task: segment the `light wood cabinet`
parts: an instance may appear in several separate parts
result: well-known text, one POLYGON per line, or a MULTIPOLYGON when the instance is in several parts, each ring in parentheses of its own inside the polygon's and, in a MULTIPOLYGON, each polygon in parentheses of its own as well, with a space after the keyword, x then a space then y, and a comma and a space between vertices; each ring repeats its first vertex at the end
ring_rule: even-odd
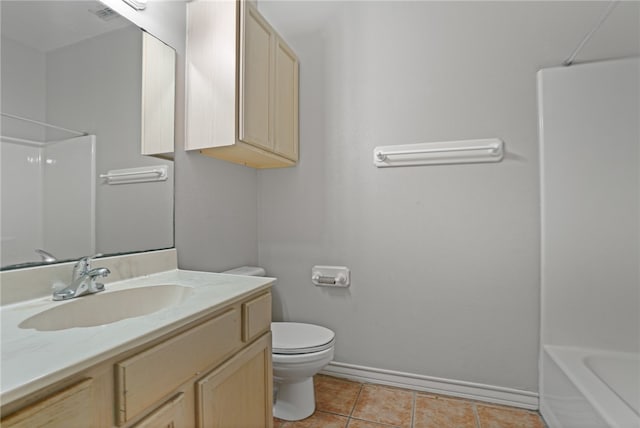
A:
POLYGON ((93 402, 92 397, 92 379, 86 379, 55 393, 7 417, 2 419, 1 426, 5 428, 34 428, 38 427, 57 428, 80 427, 92 423, 93 402))
POLYGON ((280 37, 276 35, 275 42, 274 116, 274 151, 288 158, 298 159, 298 134, 298 79, 299 67, 298 60, 295 54, 284 42, 280 37))
POLYGON ((294 52, 260 14, 253 4, 245 1, 213 2, 198 0, 188 3, 186 94, 187 150, 199 150, 203 154, 256 168, 270 168, 294 166, 298 159, 298 76, 299 62, 294 52))
POLYGON ((141 135, 141 155, 168 155, 174 153, 175 89, 175 51, 170 47, 146 32, 142 32, 142 70, 141 135))
POLYGON ((272 422, 272 402, 267 390, 272 388, 271 353, 271 334, 268 333, 239 353, 226 363, 206 376, 196 384, 196 409, 198 427, 205 428, 223 428, 268 427, 272 422))
POLYGON ((185 416, 184 393, 179 393, 174 397, 142 420, 139 423, 135 424, 133 428, 187 428, 189 425, 185 416))
POLYGON ((89 369, 73 375, 25 398, 2 406, 1 427, 22 428, 45 427, 49 428, 90 427, 150 428, 235 427, 272 427, 272 408, 271 317, 271 292, 262 290, 210 313, 173 332, 115 356, 89 369))
POLYGON ((137 416, 144 410, 178 387, 194 373, 199 372, 226 359, 241 347, 241 327, 239 311, 234 307, 210 320, 121 362, 115 365, 116 384, 117 422, 121 425, 137 416))

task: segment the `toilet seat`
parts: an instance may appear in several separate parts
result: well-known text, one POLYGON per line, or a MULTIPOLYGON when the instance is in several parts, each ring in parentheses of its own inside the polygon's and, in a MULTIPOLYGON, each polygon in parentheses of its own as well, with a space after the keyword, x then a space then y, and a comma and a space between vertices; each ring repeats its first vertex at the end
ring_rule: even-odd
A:
POLYGON ((335 333, 329 329, 319 326, 310 324, 290 322, 274 322, 271 324, 272 338, 272 353, 286 355, 315 353, 329 349, 333 347, 335 339, 335 333))

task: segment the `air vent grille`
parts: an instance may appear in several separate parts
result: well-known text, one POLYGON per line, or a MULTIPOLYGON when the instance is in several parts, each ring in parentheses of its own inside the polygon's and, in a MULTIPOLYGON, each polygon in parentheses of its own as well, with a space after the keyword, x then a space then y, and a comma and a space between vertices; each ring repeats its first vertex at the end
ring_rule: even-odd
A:
POLYGON ((120 15, 112 9, 108 7, 104 7, 102 8, 93 10, 89 10, 89 12, 93 14, 99 18, 104 21, 110 21, 114 19, 116 19, 120 17, 120 15))

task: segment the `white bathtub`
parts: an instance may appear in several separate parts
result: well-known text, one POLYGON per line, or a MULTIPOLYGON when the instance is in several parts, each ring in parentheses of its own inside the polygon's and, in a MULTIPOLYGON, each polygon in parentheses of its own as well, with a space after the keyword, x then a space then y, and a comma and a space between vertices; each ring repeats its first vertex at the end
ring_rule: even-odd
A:
POLYGON ((640 354, 546 345, 544 349, 542 360, 543 381, 541 385, 540 408, 543 416, 551 428, 640 428, 640 354))

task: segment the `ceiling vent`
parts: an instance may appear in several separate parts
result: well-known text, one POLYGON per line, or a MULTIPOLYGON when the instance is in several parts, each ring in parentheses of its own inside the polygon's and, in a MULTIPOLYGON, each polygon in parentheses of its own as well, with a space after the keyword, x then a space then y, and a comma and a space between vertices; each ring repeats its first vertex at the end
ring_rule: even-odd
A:
POLYGON ((91 10, 90 8, 89 12, 93 14, 99 18, 104 21, 110 21, 114 19, 116 19, 120 17, 120 15, 112 9, 108 7, 104 7, 102 8, 91 10))

